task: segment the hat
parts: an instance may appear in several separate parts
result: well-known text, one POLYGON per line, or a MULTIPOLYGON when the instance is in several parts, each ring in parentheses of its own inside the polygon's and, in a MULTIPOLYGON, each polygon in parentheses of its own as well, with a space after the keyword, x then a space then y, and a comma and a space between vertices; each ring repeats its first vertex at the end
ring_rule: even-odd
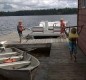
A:
POLYGON ((20 23, 22 23, 22 21, 17 22, 20 23))
POLYGON ((62 17, 60 20, 64 20, 62 17))

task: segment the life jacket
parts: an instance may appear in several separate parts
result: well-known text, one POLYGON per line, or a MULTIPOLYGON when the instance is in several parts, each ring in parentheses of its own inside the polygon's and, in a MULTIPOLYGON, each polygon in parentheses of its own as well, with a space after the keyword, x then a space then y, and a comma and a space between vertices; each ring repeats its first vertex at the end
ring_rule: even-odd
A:
POLYGON ((60 21, 60 25, 63 29, 65 26, 65 24, 63 20, 60 21))
POLYGON ((16 60, 14 59, 7 59, 3 62, 5 63, 9 63, 16 62, 16 60))
POLYGON ((23 26, 22 25, 18 25, 17 28, 18 31, 23 31, 23 26))
POLYGON ((76 42, 77 38, 79 37, 78 34, 69 33, 69 41, 74 42, 76 42))

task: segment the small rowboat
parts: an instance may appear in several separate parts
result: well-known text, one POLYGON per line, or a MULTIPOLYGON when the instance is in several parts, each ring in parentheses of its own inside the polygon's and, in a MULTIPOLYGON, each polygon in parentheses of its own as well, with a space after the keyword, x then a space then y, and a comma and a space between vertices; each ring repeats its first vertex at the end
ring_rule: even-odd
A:
MULTIPOLYGON (((32 80, 33 76, 31 75, 35 75, 35 71, 39 65, 40 63, 38 60, 38 59, 31 55, 27 53, 16 48, 12 48, 12 51, 15 51, 15 55, 16 53, 20 53, 15 56, 14 54, 10 56, 13 56, 11 58, 11 59, 15 58, 17 61, 16 62, 8 63, 4 63, 0 64, 0 77, 1 75, 3 79, 4 78, 8 80, 32 80), (20 59, 21 58, 23 59, 20 59)), ((2 60, 7 58, 3 57, 2 57, 1 61, 4 61, 2 60)), ((6 54, 7 57, 9 55, 9 57, 10 55, 9 54, 7 53, 8 54, 7 56, 6 54)))

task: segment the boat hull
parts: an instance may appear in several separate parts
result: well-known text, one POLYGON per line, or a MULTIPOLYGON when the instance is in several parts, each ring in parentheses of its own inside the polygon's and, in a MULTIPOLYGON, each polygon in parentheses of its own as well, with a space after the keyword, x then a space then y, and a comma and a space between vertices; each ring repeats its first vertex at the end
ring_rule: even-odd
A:
POLYGON ((6 78, 10 80, 14 79, 15 80, 19 79, 20 80, 30 80, 31 76, 30 75, 30 71, 26 70, 11 70, 1 69, 0 67, 0 75, 3 76, 3 79, 6 78))

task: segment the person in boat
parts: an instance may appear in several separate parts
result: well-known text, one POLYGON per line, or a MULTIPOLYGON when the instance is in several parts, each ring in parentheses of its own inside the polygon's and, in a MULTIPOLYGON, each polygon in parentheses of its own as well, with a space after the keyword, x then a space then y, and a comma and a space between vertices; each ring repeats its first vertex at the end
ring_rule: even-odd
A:
POLYGON ((18 35, 19 33, 20 42, 21 44, 21 40, 23 36, 22 33, 23 29, 24 31, 25 29, 23 26, 21 21, 19 21, 17 27, 18 35))
POLYGON ((65 33, 67 36, 69 40, 69 44, 70 56, 71 60, 72 60, 74 56, 74 62, 76 62, 76 58, 77 50, 77 40, 79 36, 79 35, 81 32, 84 25, 83 26, 82 24, 81 29, 78 33, 76 28, 72 28, 71 31, 72 32, 67 33, 65 30, 65 33))
POLYGON ((63 18, 61 18, 60 23, 60 28, 61 28, 60 32, 61 36, 59 37, 65 37, 65 24, 63 18))

